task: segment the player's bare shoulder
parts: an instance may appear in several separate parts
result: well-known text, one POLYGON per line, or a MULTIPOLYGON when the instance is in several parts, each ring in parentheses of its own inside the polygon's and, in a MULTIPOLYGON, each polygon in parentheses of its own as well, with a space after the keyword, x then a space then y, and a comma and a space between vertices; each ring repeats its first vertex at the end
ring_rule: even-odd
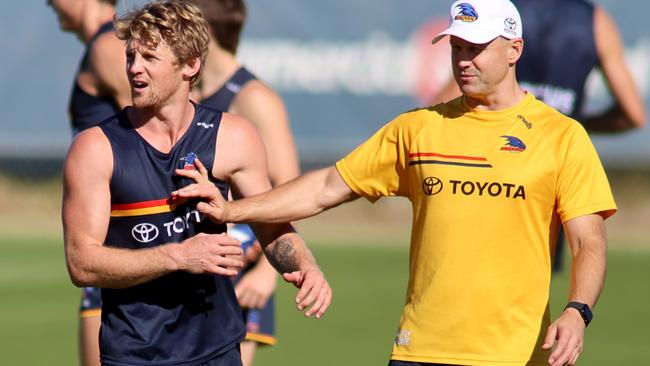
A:
POLYGON ((77 175, 83 171, 91 172, 100 176, 109 176, 113 168, 113 153, 110 143, 101 128, 96 126, 80 132, 74 139, 68 151, 65 161, 64 172, 66 176, 73 175, 77 175))
POLYGON ((221 120, 217 142, 222 137, 222 142, 229 143, 234 142, 246 144, 246 141, 239 141, 243 139, 260 139, 255 128, 249 120, 241 116, 231 113, 224 112, 221 120))
POLYGON ((249 165, 251 161, 262 160, 266 165, 266 158, 264 145, 255 127, 249 120, 240 116, 230 113, 224 112, 220 123, 219 130, 216 141, 216 148, 215 161, 213 175, 218 178, 222 179, 226 179, 231 176, 234 172, 241 170, 245 165, 249 165))
POLYGON ((259 80, 252 80, 244 85, 235 98, 231 109, 233 113, 245 116, 257 110, 265 111, 265 113, 276 113, 285 109, 284 104, 280 96, 272 89, 261 81, 259 80))

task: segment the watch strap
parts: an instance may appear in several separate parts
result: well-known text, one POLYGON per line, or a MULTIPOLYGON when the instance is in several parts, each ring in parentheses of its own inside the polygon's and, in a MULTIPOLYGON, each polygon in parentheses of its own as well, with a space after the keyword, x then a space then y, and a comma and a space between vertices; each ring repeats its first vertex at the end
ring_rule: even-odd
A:
POLYGON ((572 308, 578 310, 582 318, 585 323, 585 326, 588 326, 590 322, 591 322, 593 318, 593 314, 591 310, 587 304, 578 302, 572 302, 574 301, 570 302, 566 305, 565 310, 568 308, 572 308))

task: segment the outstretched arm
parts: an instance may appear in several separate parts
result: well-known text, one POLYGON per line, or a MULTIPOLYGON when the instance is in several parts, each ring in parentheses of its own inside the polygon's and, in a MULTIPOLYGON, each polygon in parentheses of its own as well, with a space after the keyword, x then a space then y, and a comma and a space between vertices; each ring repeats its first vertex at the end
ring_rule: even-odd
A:
MULTIPOLYGON (((593 309, 604 285, 606 269, 606 237, 603 219, 598 213, 575 218, 566 222, 565 227, 573 255, 569 300, 584 303, 593 309)), ((543 347, 545 349, 555 348, 549 358, 549 364, 553 366, 566 365, 574 365, 583 348, 585 324, 577 309, 567 308, 557 320, 550 325, 543 347)))
POLYGON ((618 29, 614 21, 601 6, 597 6, 595 12, 594 27, 596 46, 602 70, 616 104, 602 114, 584 119, 582 123, 588 131, 597 132, 614 132, 643 127, 646 122, 646 109, 641 95, 624 57, 624 46, 618 29))
POLYGON ((64 171, 63 222, 64 228, 66 261, 72 282, 78 286, 92 286, 106 288, 125 288, 152 280, 174 271, 183 270, 194 273, 209 273, 232 276, 237 274, 237 269, 241 267, 241 261, 228 257, 241 255, 238 241, 222 235, 199 235, 185 241, 183 245, 169 244, 152 248, 132 250, 105 246, 104 243, 110 218, 110 202, 111 198, 109 184, 113 167, 113 157, 110 144, 99 128, 95 127, 81 133, 74 141, 66 159, 64 171))
POLYGON ((357 194, 352 191, 343 180, 334 166, 330 166, 304 175, 263 194, 251 197, 247 199, 230 202, 226 205, 224 221, 231 222, 281 222, 292 221, 313 216, 342 203, 358 198, 357 194))
POLYGON ((335 167, 332 166, 311 172, 264 193, 236 201, 226 202, 217 190, 206 184, 198 184, 190 185, 173 193, 181 197, 201 197, 205 199, 204 203, 199 204, 197 208, 216 222, 232 222, 243 223, 254 222, 277 223, 288 222, 310 217, 345 202, 353 200, 359 197, 343 180, 335 167))

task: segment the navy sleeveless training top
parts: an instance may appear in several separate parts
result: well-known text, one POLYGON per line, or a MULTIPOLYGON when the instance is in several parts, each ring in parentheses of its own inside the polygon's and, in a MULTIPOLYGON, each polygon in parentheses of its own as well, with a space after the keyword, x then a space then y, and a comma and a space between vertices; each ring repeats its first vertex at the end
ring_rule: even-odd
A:
MULTIPOLYGON (((199 365, 234 347, 243 339, 245 332, 241 312, 229 277, 209 275, 196 275, 178 271, 140 285, 124 289, 102 289, 102 321, 100 344, 102 364, 112 366, 139 365, 199 365)), ((99 125, 110 142, 113 153, 114 166, 110 184, 111 198, 111 215, 105 245, 129 249, 149 248, 172 242, 180 242, 201 232, 222 233, 226 231, 225 225, 216 225, 195 210, 196 201, 176 202, 170 199, 171 192, 190 183, 174 175, 174 169, 183 168, 187 155, 194 152, 210 172, 214 163, 216 138, 222 115, 220 111, 195 105, 195 115, 189 128, 168 154, 155 149, 136 132, 127 119, 126 110, 99 125)), ((211 178, 223 195, 227 196, 228 184, 211 178)))
POLYGON ((574 118, 579 118, 584 103, 584 87, 588 75, 599 62, 595 43, 594 26, 594 6, 586 1, 582 0, 513 0, 521 15, 524 29, 524 52, 517 64, 516 73, 522 88, 531 92, 541 100, 564 114, 574 118))
POLYGON ((72 130, 74 135, 88 128, 95 126, 115 114, 119 111, 118 107, 115 102, 114 98, 105 96, 93 96, 84 91, 79 85, 77 79, 79 72, 88 70, 88 59, 93 46, 96 40, 104 33, 114 31, 114 27, 112 21, 102 25, 95 35, 90 39, 87 45, 77 73, 70 98, 69 109, 72 130))
POLYGON ((223 111, 227 112, 232 102, 237 94, 246 83, 252 80, 256 80, 256 77, 244 67, 240 67, 222 87, 213 94, 200 102, 201 104, 223 111))

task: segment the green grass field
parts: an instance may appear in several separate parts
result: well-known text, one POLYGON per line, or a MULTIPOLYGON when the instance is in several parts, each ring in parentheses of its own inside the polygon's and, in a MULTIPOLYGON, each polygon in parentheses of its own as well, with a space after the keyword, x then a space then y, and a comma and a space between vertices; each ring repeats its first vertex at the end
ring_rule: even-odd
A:
MULTIPOLYGON (((256 366, 289 365, 385 365, 398 321, 405 290, 407 262, 406 242, 401 247, 369 244, 314 242, 313 249, 336 293, 330 312, 321 320, 306 319, 293 308, 295 289, 282 283, 278 291, 278 346, 259 351, 256 366)), ((76 336, 77 309, 80 291, 70 284, 65 268, 62 245, 58 239, 31 239, 5 238, 0 241, 0 365, 77 365, 76 336)), ((650 322, 647 311, 650 300, 650 250, 610 250, 608 282, 600 302, 595 311, 595 321, 588 329, 585 349, 580 365, 650 365, 650 322)), ((567 276, 566 271, 552 283, 552 308, 555 315, 565 303, 567 276)))

